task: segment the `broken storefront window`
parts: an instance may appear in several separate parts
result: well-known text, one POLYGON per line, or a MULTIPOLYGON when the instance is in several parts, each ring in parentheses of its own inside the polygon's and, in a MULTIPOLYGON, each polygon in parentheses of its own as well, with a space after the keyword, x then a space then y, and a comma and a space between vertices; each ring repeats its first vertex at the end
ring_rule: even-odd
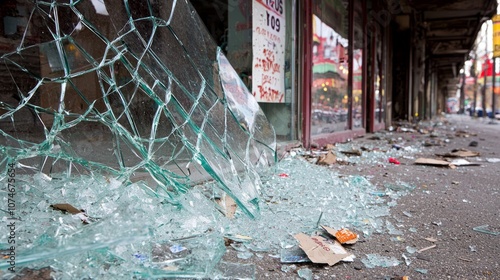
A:
MULTIPOLYGON (((258 169, 275 163, 275 133, 259 106, 213 41, 188 1, 144 1, 138 2, 93 0, 89 1, 48 1, 18 2, 17 8, 27 21, 19 21, 18 33, 7 40, 12 49, 1 54, 0 62, 4 75, 0 97, 0 165, 3 171, 14 162, 17 176, 15 218, 27 226, 41 225, 32 237, 18 235, 18 266, 38 261, 65 272, 68 278, 80 274, 68 269, 72 264, 61 260, 65 255, 79 255, 78 262, 88 257, 84 251, 95 250, 88 265, 97 263, 120 265, 127 261, 140 262, 146 259, 155 261, 155 246, 177 245, 163 241, 178 236, 166 229, 161 235, 156 228, 187 227, 183 234, 197 235, 197 225, 211 222, 197 219, 192 212, 193 226, 189 228, 189 215, 177 215, 174 207, 195 208, 226 194, 235 201, 240 211, 253 218, 259 214, 258 196, 261 186, 258 169), (58 203, 72 203, 87 210, 95 223, 80 227, 81 220, 68 215, 54 215, 49 206, 58 203), (208 178, 215 180, 213 191, 189 194, 191 186, 208 178), (123 245, 136 242, 140 244, 145 238, 154 239, 156 243, 137 247, 137 252, 120 254, 132 248, 123 245), (158 212, 173 209, 169 216, 151 222, 151 206, 158 212), (104 249, 115 245, 113 253, 104 249)), ((163 266, 170 268, 160 272, 189 270, 188 275, 204 275, 222 255, 221 250, 217 250, 202 260, 208 265, 192 270, 184 267, 194 262, 184 256, 163 266)), ((190 237, 190 254, 207 246, 220 247, 219 241, 197 244, 196 237, 190 237)), ((7 180, 6 172, 1 174, 2 182, 7 180)))

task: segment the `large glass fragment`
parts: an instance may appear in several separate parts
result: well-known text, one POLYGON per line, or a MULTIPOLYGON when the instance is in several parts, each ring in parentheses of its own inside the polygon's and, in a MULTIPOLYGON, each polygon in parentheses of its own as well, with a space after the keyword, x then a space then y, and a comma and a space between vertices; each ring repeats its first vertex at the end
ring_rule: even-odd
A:
MULTIPOLYGON (((237 211, 251 218, 259 215, 259 196, 262 186, 258 171, 275 163, 275 133, 259 106, 208 33, 188 0, 123 2, 119 0, 63 1, 18 1, 14 5, 24 20, 16 22, 17 33, 1 42, 0 55, 1 84, 0 101, 0 182, 7 187, 11 167, 16 170, 15 210, 11 216, 16 220, 16 267, 51 267, 58 279, 97 279, 114 275, 119 278, 204 277, 211 275, 225 250, 220 230, 223 226, 214 223, 223 218, 215 202, 218 197, 230 197, 237 205, 237 211), (86 211, 76 215, 65 214, 51 209, 50 204, 67 203, 86 211), (212 191, 194 191, 193 184, 213 179, 212 191), (82 215, 91 222, 82 223, 82 215)), ((7 196, 4 192, 1 209, 7 211, 7 196)), ((4 231, 1 242, 4 249, 8 237, 4 231)), ((6 269, 8 264, 3 262, 0 269, 6 269)))
POLYGON ((152 188, 165 193, 173 200, 186 191, 191 183, 211 176, 222 190, 235 200, 241 211, 253 217, 258 214, 258 195, 260 183, 256 168, 273 164, 275 157, 275 133, 259 106, 208 33, 189 1, 150 1, 132 2, 116 0, 104 1, 54 1, 19 2, 18 8, 26 12, 26 24, 18 39, 10 41, 12 50, 1 54, 0 61, 10 77, 9 89, 0 93, 0 154, 3 168, 9 162, 16 162, 20 172, 31 174, 41 172, 51 177, 69 177, 98 172, 103 172, 130 182, 148 178, 152 188))

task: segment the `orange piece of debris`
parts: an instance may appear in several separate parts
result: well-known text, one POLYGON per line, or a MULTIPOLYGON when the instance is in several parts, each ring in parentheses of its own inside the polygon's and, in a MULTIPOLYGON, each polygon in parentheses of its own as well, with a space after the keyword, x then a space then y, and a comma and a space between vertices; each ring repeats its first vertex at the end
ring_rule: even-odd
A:
POLYGON ((349 241, 353 240, 357 238, 357 234, 356 234, 352 232, 347 229, 343 228, 343 229, 338 230, 335 234, 336 239, 341 243, 345 243, 349 241))

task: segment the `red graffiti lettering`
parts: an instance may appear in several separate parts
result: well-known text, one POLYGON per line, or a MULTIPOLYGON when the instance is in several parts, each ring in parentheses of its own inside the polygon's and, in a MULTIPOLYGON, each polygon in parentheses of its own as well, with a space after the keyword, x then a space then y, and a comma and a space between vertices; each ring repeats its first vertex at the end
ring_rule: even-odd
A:
POLYGON ((266 35, 266 30, 262 28, 258 27, 256 27, 256 31, 255 29, 256 34, 262 35, 266 35))
POLYGON ((264 75, 266 74, 262 75, 262 82, 261 80, 262 85, 264 85, 268 83, 271 84, 272 77, 269 75, 264 75))
POLYGON ((257 58, 257 64, 254 66, 257 68, 261 68, 265 72, 271 71, 271 74, 278 73, 280 72, 280 66, 276 61, 275 63, 275 58, 274 54, 271 50, 265 49, 263 51, 264 58, 257 58))
POLYGON ((258 85, 258 94, 254 94, 254 96, 258 96, 260 101, 277 101, 282 102, 284 95, 277 90, 273 89, 268 86, 260 85, 258 85))
POLYGON ((328 247, 322 242, 316 238, 314 237, 310 238, 324 250, 326 251, 330 251, 330 248, 328 247))

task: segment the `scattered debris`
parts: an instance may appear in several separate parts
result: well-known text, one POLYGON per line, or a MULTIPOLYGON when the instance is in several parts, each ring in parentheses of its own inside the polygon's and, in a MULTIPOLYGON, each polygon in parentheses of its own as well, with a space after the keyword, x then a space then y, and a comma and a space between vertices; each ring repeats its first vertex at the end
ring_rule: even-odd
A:
POLYGON ((340 261, 353 261, 353 255, 345 250, 339 242, 332 240, 327 239, 321 236, 308 236, 302 233, 294 235, 295 239, 299 241, 301 247, 307 255, 310 260, 315 263, 326 263, 331 266, 340 261))
POLYGON ((56 210, 60 211, 64 213, 69 213, 77 217, 85 224, 89 224, 89 223, 94 221, 94 219, 89 217, 85 212, 83 209, 79 210, 73 206, 69 204, 65 203, 60 203, 62 204, 53 204, 49 206, 55 210, 56 210))
POLYGON ((464 149, 456 149, 451 152, 452 153, 436 154, 437 156, 446 157, 475 157, 480 155, 480 153, 464 149))
POLYGON ((254 253, 247 251, 242 251, 237 253, 237 257, 240 259, 244 259, 244 260, 252 258, 254 255, 254 253))
POLYGON ((458 257, 458 259, 468 262, 472 262, 472 260, 461 257, 458 257))
POLYGON ((424 141, 423 146, 427 147, 434 146, 444 146, 443 141, 442 141, 438 139, 436 140, 428 140, 424 141))
POLYGON ((393 144, 392 147, 393 149, 400 150, 404 148, 402 146, 397 144, 393 144))
POLYGON ((429 262, 431 262, 431 258, 423 254, 419 253, 416 256, 417 259, 423 260, 429 262))
POLYGON ((477 141, 474 141, 470 142, 469 146, 472 147, 477 147, 478 146, 478 142, 477 141))
POLYGON ((406 265, 409 266, 411 263, 411 259, 404 254, 402 254, 402 258, 404 259, 406 265))
POLYGON ((423 274, 427 274, 428 272, 428 270, 426 269, 422 269, 416 268, 415 271, 420 273, 423 274))
POLYGON ((398 165, 400 164, 400 161, 392 157, 389 158, 389 163, 395 164, 398 165))
POLYGON ((278 176, 281 178, 288 178, 289 176, 289 174, 285 173, 280 173, 278 176))
POLYGON ((233 263, 221 261, 215 269, 214 278, 212 279, 255 279, 255 275, 256 269, 254 264, 249 264, 233 263))
POLYGON ((312 270, 308 268, 302 268, 297 271, 298 275, 301 279, 310 280, 312 280, 313 276, 312 270))
POLYGON ((408 217, 412 217, 412 214, 406 211, 401 212, 406 216, 408 217))
POLYGON ((439 226, 443 225, 442 224, 442 222, 440 221, 435 222, 437 221, 435 221, 431 223, 434 225, 439 226))
POLYGON ((337 162, 337 158, 335 154, 332 153, 332 151, 328 151, 326 155, 323 155, 319 157, 316 163, 319 165, 329 165, 334 164, 337 162))
POLYGON ((225 246, 229 246, 231 244, 235 242, 242 243, 246 243, 252 241, 252 239, 251 237, 237 234, 235 235, 228 235, 224 236, 225 246))
POLYGON ((281 271, 287 273, 292 272, 290 271, 294 271, 298 268, 297 267, 296 265, 282 265, 281 267, 281 271))
POLYGON ((86 212, 82 209, 83 210, 79 210, 70 204, 64 203, 60 203, 62 204, 53 204, 49 206, 55 210, 56 210, 60 211, 64 213, 68 212, 73 215, 86 212))
POLYGON ((458 130, 455 132, 455 136, 458 137, 462 137, 467 138, 471 136, 477 136, 477 134, 473 133, 469 133, 463 130, 458 130))
POLYGON ((354 150, 341 151, 341 153, 342 153, 349 156, 361 156, 362 154, 363 153, 359 150, 356 150, 352 149, 354 150))
POLYGON ((374 140, 382 140, 382 138, 378 135, 374 135, 370 137, 367 139, 374 140))
POLYGON ((434 245, 429 246, 418 250, 417 253, 420 253, 436 247, 437 245, 434 244, 434 245))
POLYGON ((374 191, 369 194, 376 196, 381 197, 387 196, 387 193, 383 191, 374 191))
POLYGON ((393 257, 389 257, 381 256, 377 254, 367 254, 366 257, 361 260, 365 266, 365 267, 369 268, 380 267, 389 267, 398 266, 401 262, 395 258, 393 257))
POLYGON ((398 127, 397 130, 397 132, 415 132, 415 130, 411 128, 402 127, 398 127))
POLYGON ((414 163, 418 165, 422 165, 437 166, 450 167, 450 162, 443 160, 434 159, 428 158, 417 158, 414 163))
POLYGON ((347 229, 343 228, 339 230, 336 230, 332 228, 322 225, 320 226, 331 235, 335 237, 341 244, 355 244, 358 240, 359 238, 357 234, 347 229))
POLYGON ((429 237, 425 238, 424 239, 430 242, 434 242, 432 243, 439 241, 437 239, 429 237))
POLYGON ((409 254, 413 254, 418 251, 417 250, 416 248, 411 246, 407 246, 406 249, 406 250, 409 254))
POLYGON ((464 159, 455 159, 450 162, 451 165, 458 166, 481 166, 479 165, 481 164, 477 163, 470 162, 464 159))
POLYGON ((490 163, 498 163, 500 162, 500 158, 487 158, 486 161, 490 163))
POLYGON ((310 262, 312 261, 308 258, 306 253, 301 248, 297 247, 294 247, 290 248, 285 248, 281 249, 280 258, 281 263, 297 263, 310 262))
POLYGON ((235 212, 236 214, 237 205, 235 201, 230 196, 225 193, 223 193, 222 197, 215 200, 220 207, 220 211, 227 217, 230 218, 234 218, 235 212))
POLYGON ((327 144, 324 149, 328 151, 331 151, 335 149, 335 145, 333 144, 327 144))
POLYGON ((500 230, 495 229, 491 229, 489 225, 481 225, 483 226, 478 226, 473 228, 473 230, 479 232, 488 234, 495 235, 495 236, 500 235, 500 230))

